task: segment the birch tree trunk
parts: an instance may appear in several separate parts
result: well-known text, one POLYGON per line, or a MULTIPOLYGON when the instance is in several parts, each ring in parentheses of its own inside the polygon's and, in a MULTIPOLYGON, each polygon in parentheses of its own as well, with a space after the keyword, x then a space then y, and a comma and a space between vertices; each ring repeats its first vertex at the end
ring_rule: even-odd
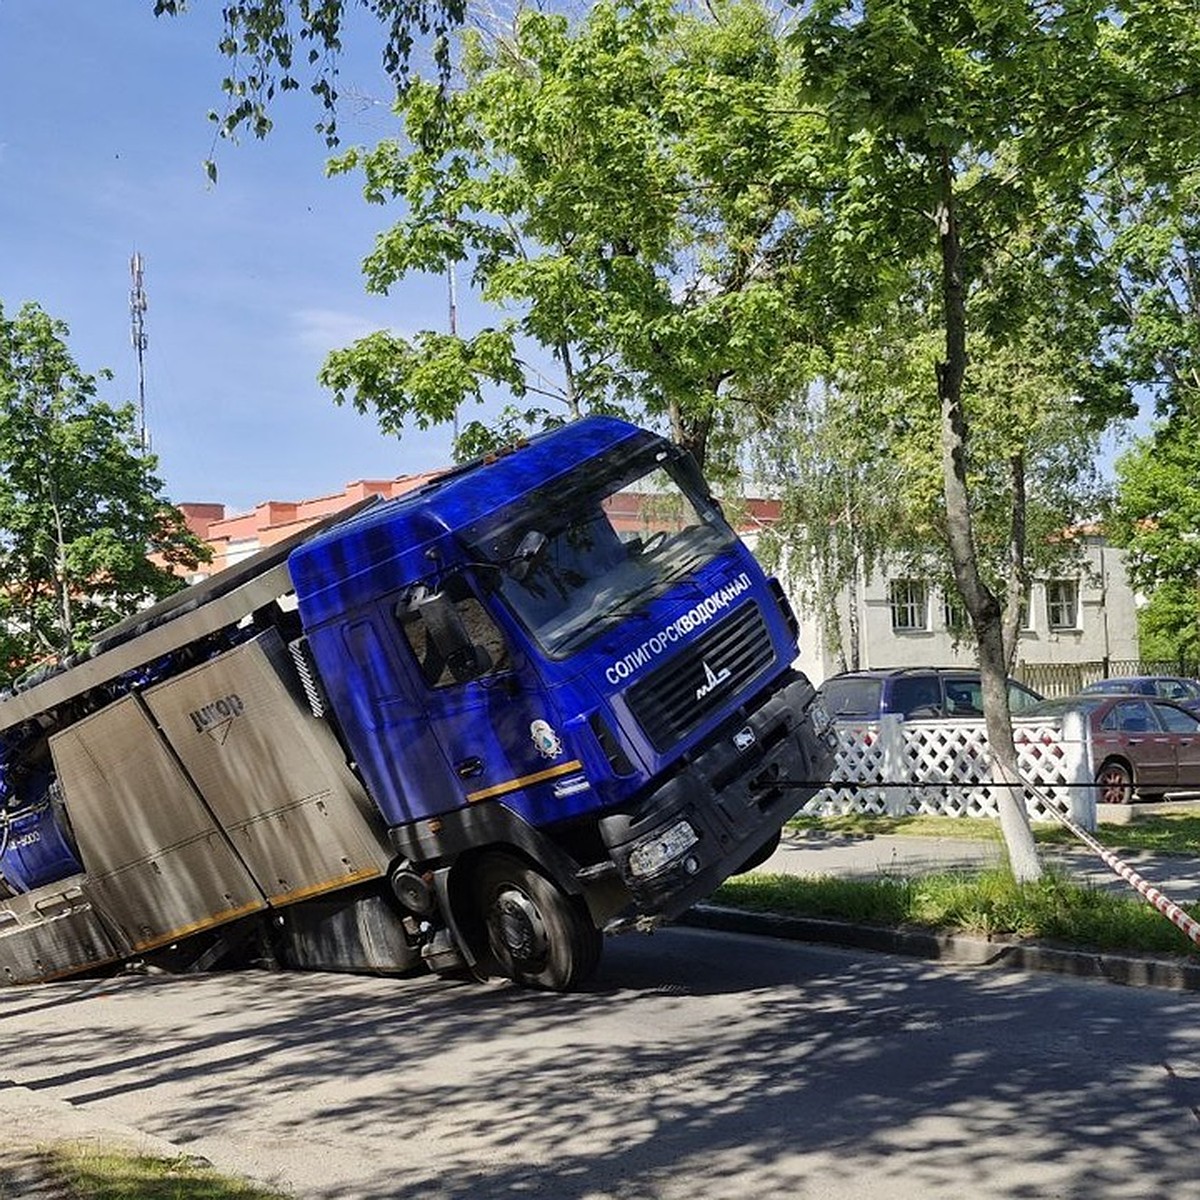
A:
POLYGON ((968 426, 962 391, 967 362, 965 304, 960 241, 954 202, 952 167, 948 155, 943 154, 940 170, 940 202, 936 216, 941 254, 945 331, 945 358, 936 368, 941 415, 942 467, 948 537, 954 575, 972 623, 978 650, 985 718, 993 775, 1004 784, 998 795, 1000 823, 1014 877, 1020 882, 1039 879, 1041 870, 1026 810, 1016 756, 1007 691, 1007 665, 1002 606, 982 578, 976 554, 967 478, 968 426))

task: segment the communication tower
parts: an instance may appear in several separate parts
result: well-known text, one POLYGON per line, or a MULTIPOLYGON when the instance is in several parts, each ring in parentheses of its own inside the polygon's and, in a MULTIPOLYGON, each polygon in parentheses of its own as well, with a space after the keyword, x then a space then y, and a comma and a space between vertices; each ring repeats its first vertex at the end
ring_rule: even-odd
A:
POLYGON ((147 308, 147 300, 144 288, 144 264, 141 254, 135 251, 130 260, 131 281, 130 302, 131 324, 131 338, 137 362, 138 418, 142 450, 149 450, 150 442, 146 420, 144 355, 148 343, 143 321, 147 308))

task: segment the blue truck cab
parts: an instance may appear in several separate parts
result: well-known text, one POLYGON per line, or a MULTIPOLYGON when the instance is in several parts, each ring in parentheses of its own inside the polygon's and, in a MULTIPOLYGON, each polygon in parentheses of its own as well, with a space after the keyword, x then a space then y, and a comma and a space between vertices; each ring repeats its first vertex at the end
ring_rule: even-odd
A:
POLYGON ((288 560, 308 649, 349 757, 382 815, 400 864, 392 879, 397 892, 445 919, 451 940, 474 967, 484 961, 527 983, 567 987, 594 967, 602 928, 678 915, 772 846, 782 825, 827 774, 829 747, 809 682, 791 666, 797 654, 795 622, 778 583, 769 580, 727 522, 689 456, 653 433, 613 419, 590 417, 443 477, 418 491, 377 506, 296 546, 288 560))

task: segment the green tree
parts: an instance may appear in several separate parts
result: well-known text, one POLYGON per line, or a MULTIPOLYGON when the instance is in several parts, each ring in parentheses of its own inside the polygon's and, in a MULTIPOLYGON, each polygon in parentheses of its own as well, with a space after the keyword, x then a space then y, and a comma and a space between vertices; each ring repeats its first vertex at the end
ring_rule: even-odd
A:
POLYGON ((1194 676, 1200 673, 1200 622, 1197 615, 1200 584, 1194 581, 1170 581, 1159 585, 1139 608, 1137 613, 1139 646, 1142 662, 1160 665, 1168 673, 1180 672, 1194 676))
MULTIPOLYGON (((937 582, 947 594, 955 594, 943 495, 936 396, 930 385, 938 349, 933 313, 916 310, 907 302, 865 330, 855 330, 848 345, 831 359, 829 378, 809 391, 807 403, 782 412, 756 443, 760 471, 783 501, 782 516, 768 540, 778 540, 810 601, 826 621, 825 642, 850 668, 859 665, 856 593, 865 578, 882 568, 937 582), (847 596, 844 614, 837 600, 847 596)), ((1031 576, 1061 573, 1078 560, 1080 547, 1063 532, 1094 518, 1106 495, 1096 468, 1099 424, 1082 420, 1069 378, 1073 364, 1043 338, 1040 317, 1006 345, 989 344, 978 334, 969 340, 972 368, 964 398, 974 432, 970 479, 980 569, 992 590, 1005 595, 1012 580, 1016 599, 1005 607, 1005 643, 1010 671, 1015 657, 1022 600, 1031 576)))
MULTIPOLYGON (((830 196, 827 218, 840 229, 838 270, 870 277, 873 260, 902 264, 923 284, 939 330, 939 353, 926 385, 936 396, 946 540, 954 579, 970 619, 983 676, 986 720, 997 771, 1016 784, 1015 757, 1004 680, 1025 573, 1028 458, 1019 445, 996 444, 987 455, 974 441, 979 424, 971 402, 987 393, 971 358, 974 348, 1035 345, 1042 354, 1058 346, 1072 353, 1082 368, 1071 373, 1081 419, 1110 416, 1115 397, 1098 320, 1074 321, 1093 281, 1080 273, 1074 248, 1099 160, 1155 101, 1171 106, 1191 65, 1185 54, 1168 74, 1155 76, 1147 66, 1168 67, 1161 40, 1171 32, 1147 4, 1071 3, 1047 7, 1020 0, 870 0, 866 3, 816 0, 797 31, 815 101, 828 111, 831 149, 846 162, 847 188, 830 196), (985 538, 977 481, 988 472, 1008 473, 1007 570, 1002 582, 990 580, 980 550, 985 538), (1030 325, 1035 315, 1047 323, 1044 333, 1030 325)), ((1027 878, 1039 870, 1015 785, 1000 812, 1015 872, 1027 878)))
POLYGON ((1122 162, 1106 177, 1095 198, 1096 230, 1089 268, 1110 274, 1113 299, 1112 324, 1121 341, 1122 364, 1129 378, 1147 389, 1161 414, 1200 411, 1200 173, 1191 154, 1171 170, 1166 167, 1154 173, 1137 163, 1122 162))
POLYGON ((35 662, 81 649, 96 631, 182 586, 182 579, 168 568, 193 569, 206 555, 204 546, 187 530, 182 514, 163 499, 153 457, 140 448, 132 407, 114 408, 96 399, 97 379, 83 372, 69 354, 66 325, 28 303, 11 319, 0 308, 0 683, 7 683, 35 662))
MULTIPOLYGON (((643 420, 662 421, 702 462, 719 445, 730 460, 741 415, 770 409, 791 395, 790 380, 806 374, 822 313, 805 299, 818 246, 805 233, 817 127, 795 104, 795 74, 768 13, 752 2, 721 7, 719 20, 684 14, 666 0, 638 0, 628 5, 598 4, 575 29, 564 16, 526 10, 508 35, 466 37, 462 85, 440 104, 437 84, 413 82, 397 104, 404 134, 369 151, 351 150, 333 168, 363 170, 368 201, 400 203, 400 219, 380 237, 364 268, 370 289, 385 292, 414 272, 440 273, 448 263, 465 265, 484 300, 509 313, 505 322, 467 338, 428 330, 409 338, 381 332, 330 356, 322 376, 338 398, 375 413, 386 430, 449 420, 460 406, 507 388, 532 424, 565 419, 581 412, 618 409, 643 420)), ((483 431, 473 422, 465 430, 474 447, 483 431)))
POLYGON ((1114 541, 1128 550, 1127 568, 1132 584, 1153 599, 1143 619, 1155 642, 1143 650, 1157 657, 1193 660, 1200 658, 1200 511, 1200 418, 1188 404, 1163 421, 1116 462, 1117 496, 1110 519, 1114 541))
POLYGON ((889 558, 902 553, 910 536, 921 537, 912 518, 914 476, 900 448, 908 417, 902 382, 920 339, 914 336, 911 319, 903 329, 891 329, 882 317, 831 354, 822 376, 798 391, 798 401, 780 408, 775 418, 750 438, 759 490, 780 498, 780 519, 759 538, 758 553, 788 579, 820 621, 823 644, 837 656, 842 670, 861 666, 860 589, 863 582, 889 558), (847 596, 843 625, 840 599, 847 596))
POLYGON ((1131 577, 1149 599, 1138 615, 1143 658, 1196 661, 1200 626, 1200 512, 1193 494, 1200 462, 1194 449, 1200 408, 1200 201, 1196 200, 1200 176, 1185 145, 1176 159, 1148 163, 1135 155, 1108 176, 1096 199, 1096 247, 1091 267, 1112 276, 1115 300, 1114 329, 1128 376, 1145 388, 1161 418, 1151 433, 1137 442, 1118 470, 1119 498, 1113 522, 1116 539, 1129 550, 1131 577))

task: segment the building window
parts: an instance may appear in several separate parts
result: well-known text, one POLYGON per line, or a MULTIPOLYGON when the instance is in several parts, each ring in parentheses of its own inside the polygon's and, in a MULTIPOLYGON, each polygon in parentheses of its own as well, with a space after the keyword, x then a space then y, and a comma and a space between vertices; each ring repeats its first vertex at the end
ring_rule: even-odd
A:
MULTIPOLYGON (((957 592, 947 590, 943 597, 943 620, 945 629, 957 638, 969 632, 971 627, 969 616, 963 601, 957 592)), ((1019 632, 1032 632, 1030 590, 1027 589, 1020 603, 1019 618, 1019 632)))
POLYGON ((893 580, 890 585, 890 602, 893 632, 923 632, 929 629, 928 595, 925 583, 920 580, 893 580))
POLYGON ((1046 596, 1048 625, 1051 630, 1078 630, 1078 583, 1073 580, 1051 580, 1046 583, 1046 596))

